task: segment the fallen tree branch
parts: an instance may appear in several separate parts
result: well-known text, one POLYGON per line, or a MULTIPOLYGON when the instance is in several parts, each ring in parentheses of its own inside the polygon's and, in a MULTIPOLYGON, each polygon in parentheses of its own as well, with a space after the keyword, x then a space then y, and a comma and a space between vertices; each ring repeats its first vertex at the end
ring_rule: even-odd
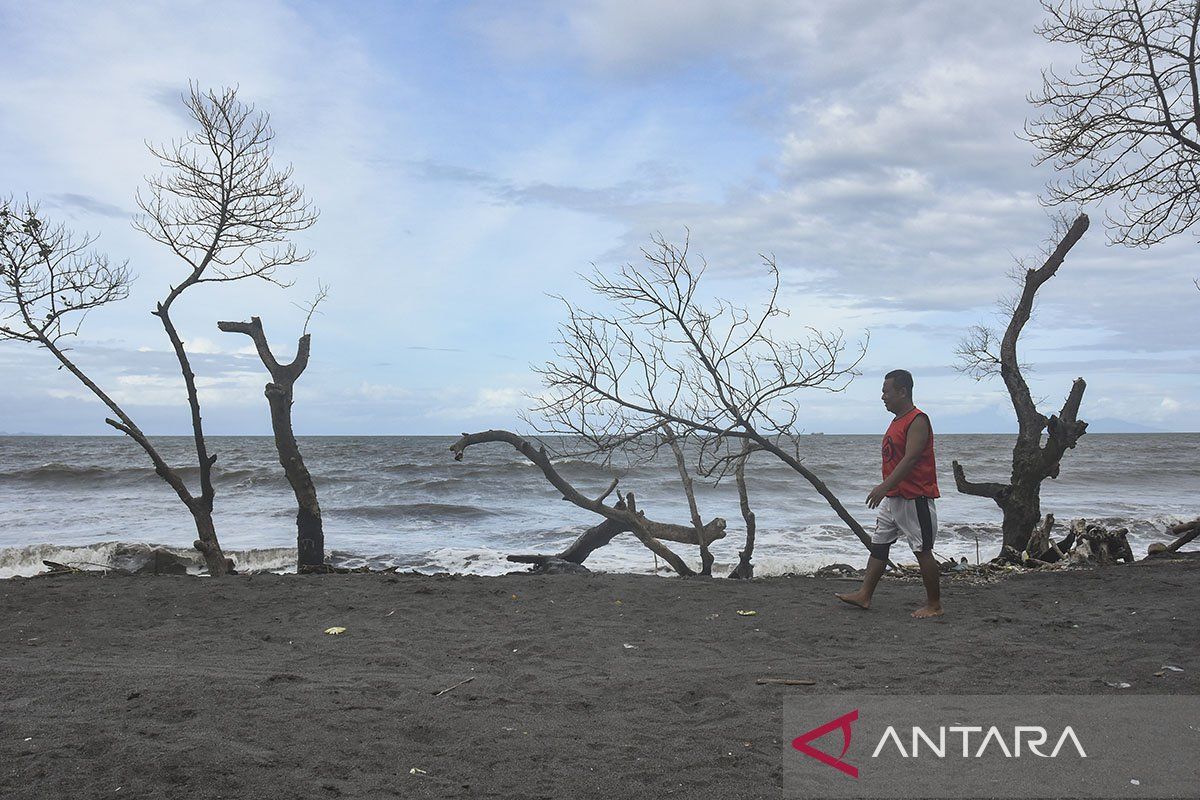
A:
POLYGON ((579 507, 600 515, 622 527, 622 531, 627 530, 635 535, 647 548, 666 561, 681 576, 690 576, 696 574, 679 556, 662 544, 661 539, 694 544, 707 543, 725 536, 726 521, 718 517, 698 529, 650 520, 637 510, 635 498, 631 491, 613 506, 605 505, 602 501, 588 498, 563 477, 554 467, 544 448, 537 447, 521 436, 506 430, 490 430, 471 434, 465 433, 449 447, 456 460, 461 461, 467 448, 480 443, 506 443, 513 447, 541 470, 547 479, 561 494, 563 498, 579 507))

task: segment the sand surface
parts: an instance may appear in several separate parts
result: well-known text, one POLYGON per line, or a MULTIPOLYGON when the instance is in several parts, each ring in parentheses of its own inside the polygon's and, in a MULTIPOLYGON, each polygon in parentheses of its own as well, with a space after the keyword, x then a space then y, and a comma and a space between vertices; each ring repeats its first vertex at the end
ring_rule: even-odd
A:
POLYGON ((70 576, 0 581, 0 798, 97 797, 607 797, 768 798, 781 796, 780 765, 791 739, 782 728, 782 701, 800 693, 1200 693, 1200 560, 1024 576, 988 586, 945 585, 945 618, 916 622, 908 614, 922 600, 919 585, 884 581, 869 613, 838 603, 831 595, 854 584, 812 577, 752 581, 666 579, 632 575, 463 577, 401 575, 253 576, 215 581, 195 578, 70 576), (812 679, 812 687, 755 685, 768 676, 812 679), (1106 687, 1105 680, 1130 682, 1126 691, 1106 687), (1164 663, 1184 669, 1154 678, 1164 663), (329 626, 345 626, 344 635, 324 635, 329 626), (473 677, 440 697, 433 693, 473 677))

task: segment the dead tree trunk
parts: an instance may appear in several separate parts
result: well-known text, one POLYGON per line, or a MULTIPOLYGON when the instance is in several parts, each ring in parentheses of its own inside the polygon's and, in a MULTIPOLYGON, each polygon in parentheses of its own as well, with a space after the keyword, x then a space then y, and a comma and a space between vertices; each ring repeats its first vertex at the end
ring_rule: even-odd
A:
POLYGON ((746 545, 739 553, 739 563, 731 572, 728 577, 732 578, 749 580, 753 578, 753 567, 751 559, 755 542, 756 528, 756 517, 749 504, 747 486, 745 478, 745 464, 754 447, 748 442, 744 442, 742 453, 736 463, 735 470, 735 477, 738 490, 740 507, 746 526, 746 545))
MULTIPOLYGON (((585 496, 566 480, 554 467, 544 448, 535 448, 532 443, 514 433, 503 430, 491 430, 472 434, 464 433, 450 448, 456 460, 461 461, 467 448, 476 444, 493 442, 508 443, 541 470, 547 479, 561 494, 563 498, 579 507, 601 515, 622 529, 611 535, 627 530, 635 535, 647 548, 666 561, 679 575, 688 576, 696 574, 682 559, 663 544, 661 539, 697 545, 704 541, 705 545, 725 536, 725 520, 716 518, 699 528, 663 523, 648 519, 643 512, 638 511, 633 493, 626 493, 614 506, 606 505, 604 501, 618 485, 615 479, 601 495, 594 499, 585 496)), ((606 529, 592 537, 591 543, 597 541, 612 529, 606 529)), ((583 558, 596 548, 592 547, 583 553, 583 558)))
POLYGON ((296 356, 291 363, 281 365, 274 356, 266 339, 260 318, 253 316, 249 322, 218 321, 219 330, 245 334, 253 340, 259 356, 272 378, 265 388, 279 460, 297 501, 297 564, 300 572, 324 566, 324 543, 322 519, 315 486, 305 464, 293 431, 291 415, 294 383, 306 368, 310 351, 310 335, 306 333, 300 337, 296 356))
POLYGON ((1088 228, 1089 222, 1087 215, 1080 215, 1040 268, 1027 270, 1022 291, 1000 344, 998 367, 1011 399, 1019 424, 1018 438, 1013 451, 1011 479, 1009 483, 977 483, 967 480, 963 467, 956 460, 952 465, 958 492, 992 498, 1003 512, 1003 538, 1002 557, 1026 551, 1030 536, 1041 519, 1040 487, 1043 479, 1058 477, 1061 459, 1067 450, 1074 448, 1079 438, 1086 432, 1087 423, 1076 419, 1086 384, 1082 378, 1076 379, 1059 413, 1048 418, 1038 412, 1020 368, 1017 355, 1017 341, 1032 312, 1035 294, 1044 283, 1054 276, 1068 253, 1088 228), (1044 446, 1042 442, 1043 430, 1047 433, 1044 446))
POLYGON ((697 536, 701 558, 701 576, 711 576, 714 559, 702 534, 703 524, 695 497, 693 481, 687 467, 684 455, 673 430, 667 422, 663 422, 661 426, 665 434, 666 441, 672 450, 688 504, 691 521, 697 532, 697 536))

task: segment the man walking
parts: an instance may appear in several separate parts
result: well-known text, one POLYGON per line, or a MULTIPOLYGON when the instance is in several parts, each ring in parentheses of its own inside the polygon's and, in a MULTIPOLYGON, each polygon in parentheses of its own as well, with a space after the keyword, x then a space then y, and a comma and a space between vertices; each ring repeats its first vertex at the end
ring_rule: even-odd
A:
POLYGON ((862 587, 857 592, 835 595, 842 601, 866 609, 870 607, 871 597, 886 567, 890 547, 902 534, 918 560, 927 597, 926 604, 912 613, 913 618, 928 618, 942 615, 938 566, 932 551, 937 523, 935 500, 940 494, 937 486, 933 434, 928 417, 914 405, 912 400, 913 378, 907 370, 898 369, 887 373, 883 382, 882 397, 885 407, 895 415, 883 438, 882 453, 883 481, 868 493, 866 505, 879 510, 862 587))

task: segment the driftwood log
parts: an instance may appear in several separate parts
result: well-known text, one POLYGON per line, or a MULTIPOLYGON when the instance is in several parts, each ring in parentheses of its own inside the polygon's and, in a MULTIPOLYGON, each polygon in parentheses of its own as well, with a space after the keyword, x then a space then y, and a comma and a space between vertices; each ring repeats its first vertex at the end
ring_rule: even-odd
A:
POLYGON ((254 342, 258 355, 272 377, 265 387, 275 441, 280 462, 297 501, 297 558, 299 571, 318 571, 324 567, 324 542, 322 518, 315 486, 305 464, 293 431, 291 412, 294 384, 306 368, 310 353, 311 334, 305 333, 300 337, 295 358, 289 364, 280 364, 271 351, 259 317, 252 317, 249 322, 218 321, 218 328, 225 332, 246 334, 254 342))
POLYGON ((613 505, 604 502, 618 485, 615 479, 599 497, 590 498, 578 490, 557 471, 543 447, 536 447, 525 438, 506 430, 490 430, 476 433, 465 433, 449 447, 456 460, 462 460, 468 447, 484 443, 507 443, 540 469, 549 482, 560 492, 564 500, 604 517, 606 521, 583 533, 570 548, 556 556, 517 556, 509 559, 526 563, 547 564, 555 560, 578 564, 597 548, 606 544, 619 533, 630 532, 649 549, 664 560, 680 575, 689 576, 697 574, 680 557, 663 544, 663 540, 706 547, 712 542, 725 536, 726 521, 718 517, 700 526, 685 526, 651 520, 637 509, 635 495, 631 492, 620 495, 613 505))
POLYGON ((1172 543, 1165 545, 1151 546, 1151 550, 1147 557, 1166 557, 1176 552, 1184 545, 1200 536, 1200 518, 1189 522, 1183 523, 1170 527, 1170 533, 1178 537, 1172 543))
POLYGON ((1027 550, 1030 538, 1041 519, 1040 489, 1043 479, 1058 477, 1062 457, 1086 433, 1087 423, 1077 419, 1086 384, 1082 377, 1075 380, 1059 413, 1048 418, 1038 411, 1022 372, 1017 353, 1018 339, 1031 314, 1038 289, 1055 275, 1071 248, 1077 243, 1089 226, 1088 216, 1080 214, 1040 268, 1026 270, 1022 292, 1013 309, 1010 321, 1001 340, 998 357, 988 351, 986 334, 977 342, 965 344, 959 351, 980 373, 996 368, 1004 381, 1019 423, 1018 438, 1013 450, 1011 479, 1008 483, 968 481, 962 464, 953 461, 953 472, 958 492, 992 499, 1002 510, 1003 548, 1018 554, 1027 550), (1042 445, 1043 430, 1048 433, 1042 445))
POLYGON ((1102 526, 1095 524, 1089 525, 1084 519, 1077 519, 1072 522, 1072 531, 1078 544, 1070 554, 1071 563, 1090 563, 1101 566, 1111 565, 1120 562, 1131 563, 1135 560, 1127 538, 1128 528, 1120 528, 1110 531, 1102 526))

